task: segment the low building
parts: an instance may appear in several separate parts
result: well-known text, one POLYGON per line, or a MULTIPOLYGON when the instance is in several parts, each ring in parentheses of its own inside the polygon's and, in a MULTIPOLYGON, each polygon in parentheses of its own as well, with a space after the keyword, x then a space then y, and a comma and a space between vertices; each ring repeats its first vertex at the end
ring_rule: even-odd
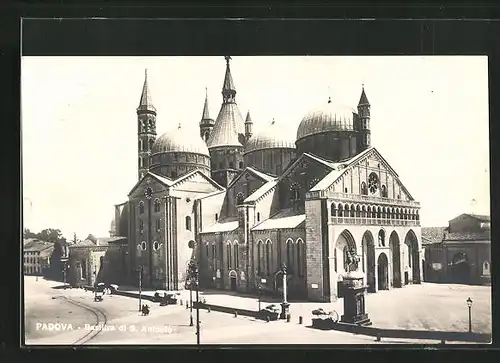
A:
POLYGON ((25 275, 44 275, 48 270, 50 266, 50 258, 54 249, 54 243, 46 242, 31 238, 23 241, 23 271, 25 275))
POLYGON ((426 236, 427 240, 432 242, 426 248, 425 257, 427 269, 425 280, 431 282, 455 283, 468 284, 491 284, 491 243, 490 216, 470 214, 465 213, 449 221, 449 226, 443 229, 441 241, 431 241, 429 230, 423 229, 422 234, 426 236))

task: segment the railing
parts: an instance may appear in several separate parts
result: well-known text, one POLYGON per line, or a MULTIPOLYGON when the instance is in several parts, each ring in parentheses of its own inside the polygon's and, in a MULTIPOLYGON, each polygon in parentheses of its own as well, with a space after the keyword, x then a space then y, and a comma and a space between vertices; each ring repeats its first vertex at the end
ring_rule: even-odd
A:
POLYGON ((330 222, 334 224, 343 224, 366 225, 373 225, 396 226, 420 226, 420 220, 387 219, 379 218, 354 217, 342 217, 334 216, 330 218, 330 222))
POLYGON ((389 205, 396 205, 405 206, 420 207, 420 202, 380 197, 364 195, 352 194, 341 193, 337 192, 318 191, 307 192, 306 197, 307 199, 324 198, 328 198, 342 200, 354 201, 366 203, 373 203, 389 205))

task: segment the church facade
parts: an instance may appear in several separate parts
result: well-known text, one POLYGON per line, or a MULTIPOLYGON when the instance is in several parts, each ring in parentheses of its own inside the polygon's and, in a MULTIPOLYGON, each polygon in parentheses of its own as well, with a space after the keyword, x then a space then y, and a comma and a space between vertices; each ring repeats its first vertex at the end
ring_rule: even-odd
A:
POLYGON ((215 120, 210 117, 207 98, 203 108, 199 135, 188 134, 181 125, 157 138, 156 133, 156 115, 146 77, 137 113, 138 121, 138 181, 128 194, 128 202, 115 207, 115 234, 128 237, 128 256, 125 274, 135 281, 138 271, 142 271, 144 286, 173 290, 184 289, 187 265, 192 258, 198 262, 201 287, 250 293, 257 293, 259 287, 266 294, 281 294, 283 286, 282 265, 287 265, 287 285, 289 298, 316 301, 333 301, 342 295, 342 278, 351 269, 349 254, 359 256, 359 262, 354 268, 363 272, 369 293, 422 282, 422 258, 420 218, 420 205, 405 187, 395 171, 371 143, 370 120, 370 105, 363 87, 357 110, 339 107, 329 100, 303 117, 295 138, 286 137, 282 126, 273 120, 257 134, 253 134, 253 122, 249 112, 244 119, 236 102, 236 90, 230 70, 230 57, 226 57, 226 70, 223 83, 221 108, 215 120))

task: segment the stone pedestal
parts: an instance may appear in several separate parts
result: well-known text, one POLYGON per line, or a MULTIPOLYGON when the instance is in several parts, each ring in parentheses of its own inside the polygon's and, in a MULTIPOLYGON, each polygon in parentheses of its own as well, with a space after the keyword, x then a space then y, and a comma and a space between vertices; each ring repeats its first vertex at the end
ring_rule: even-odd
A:
POLYGON ((290 304, 286 302, 282 302, 284 303, 281 303, 281 310, 280 319, 286 319, 286 318, 289 313, 289 308, 290 304))
POLYGON ((363 284, 363 276, 355 273, 344 276, 345 293, 344 298, 344 313, 341 318, 341 322, 359 325, 367 326, 372 324, 365 310, 365 299, 367 286, 363 284))

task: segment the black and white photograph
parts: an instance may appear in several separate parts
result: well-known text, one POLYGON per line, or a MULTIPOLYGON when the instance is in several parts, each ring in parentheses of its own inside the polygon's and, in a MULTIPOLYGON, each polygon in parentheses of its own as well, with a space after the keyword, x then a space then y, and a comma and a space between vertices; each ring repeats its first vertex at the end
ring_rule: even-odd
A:
POLYGON ((23 239, 22 244, 24 339, 25 346, 132 345, 353 344, 474 344, 492 341, 488 58, 484 56, 437 56, 242 55, 222 54, 207 56, 23 56, 21 60, 22 202, 23 239))

